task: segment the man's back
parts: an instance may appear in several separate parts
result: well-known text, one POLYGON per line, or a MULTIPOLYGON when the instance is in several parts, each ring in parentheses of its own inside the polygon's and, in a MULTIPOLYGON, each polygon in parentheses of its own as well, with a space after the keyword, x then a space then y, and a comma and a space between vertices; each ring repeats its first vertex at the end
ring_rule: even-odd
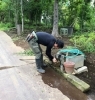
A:
POLYGON ((37 38, 38 36, 38 41, 36 41, 40 44, 45 45, 43 46, 48 46, 48 44, 53 43, 53 45, 56 41, 56 40, 51 34, 44 32, 36 32, 37 38))

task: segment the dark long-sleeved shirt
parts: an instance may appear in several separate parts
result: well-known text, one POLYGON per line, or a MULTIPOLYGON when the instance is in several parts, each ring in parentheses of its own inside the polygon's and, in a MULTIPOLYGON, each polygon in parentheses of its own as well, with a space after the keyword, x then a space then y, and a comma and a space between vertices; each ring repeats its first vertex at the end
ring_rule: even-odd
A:
POLYGON ((38 38, 37 42, 39 43, 37 44, 41 44, 47 47, 46 50, 46 54, 49 58, 51 61, 53 58, 53 56, 51 54, 51 50, 54 45, 54 44, 56 41, 56 40, 51 34, 44 32, 36 32, 36 34, 38 38))

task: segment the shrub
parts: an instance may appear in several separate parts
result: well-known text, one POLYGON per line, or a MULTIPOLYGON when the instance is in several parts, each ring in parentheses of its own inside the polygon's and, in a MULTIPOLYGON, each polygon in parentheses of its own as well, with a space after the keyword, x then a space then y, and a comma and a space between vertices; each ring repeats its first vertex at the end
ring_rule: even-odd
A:
POLYGON ((74 46, 79 48, 84 51, 87 52, 92 53, 90 52, 95 52, 95 34, 93 31, 92 33, 84 34, 83 34, 79 36, 80 35, 75 36, 69 40, 74 44, 74 46))
POLYGON ((10 23, 0 23, 0 30, 10 30, 8 29, 12 27, 12 24, 10 23))

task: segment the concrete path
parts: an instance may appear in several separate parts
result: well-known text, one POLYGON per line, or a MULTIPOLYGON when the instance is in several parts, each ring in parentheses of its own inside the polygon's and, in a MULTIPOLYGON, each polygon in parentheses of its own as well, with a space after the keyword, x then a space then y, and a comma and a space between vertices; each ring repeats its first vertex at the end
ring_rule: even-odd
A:
POLYGON ((21 47, 17 47, 12 41, 10 37, 5 33, 1 31, 0 32, 0 67, 11 66, 18 66, 26 64, 26 63, 19 60, 18 57, 20 56, 16 56, 18 55, 16 54, 24 51, 21 47))
POLYGON ((66 96, 61 92, 61 91, 56 88, 51 87, 43 82, 42 77, 42 75, 37 72, 35 66, 35 62, 34 60, 30 61, 27 61, 25 62, 18 59, 21 57, 16 54, 25 50, 21 49, 23 48, 18 47, 14 44, 9 36, 5 33, 1 31, 0 32, 0 100, 71 100, 66 96))

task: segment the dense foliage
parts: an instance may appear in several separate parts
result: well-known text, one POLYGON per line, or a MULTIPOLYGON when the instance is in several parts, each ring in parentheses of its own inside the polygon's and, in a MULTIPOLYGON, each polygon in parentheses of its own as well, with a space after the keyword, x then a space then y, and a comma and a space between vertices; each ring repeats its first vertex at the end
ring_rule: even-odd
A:
MULTIPOLYGON (((8 22, 9 22, 15 26, 16 23, 21 23, 21 21, 22 17, 24 18, 24 23, 32 26, 35 25, 43 25, 43 24, 47 26, 52 26, 53 20, 53 10, 54 0, 22 0, 23 16, 22 15, 21 8, 21 0, 0 0, 0 21, 5 23, 8 22)), ((90 4, 91 0, 58 0, 59 6, 59 12, 58 10, 59 18, 59 22, 58 20, 59 26, 63 27, 70 26, 75 27, 73 28, 77 31, 85 31, 94 30, 95 24, 92 22, 95 20, 94 11, 94 6, 93 8, 90 4)))
POLYGON ((74 47, 76 47, 82 50, 82 51, 91 53, 95 52, 95 33, 93 32, 91 33, 86 33, 81 35, 77 35, 73 37, 70 41, 74 44, 74 47))
POLYGON ((95 28, 95 9, 94 4, 95 4, 94 2, 92 7, 91 5, 91 1, 93 0, 0 0, 0 29, 4 30, 7 29, 14 27, 16 28, 18 24, 22 24, 22 28, 23 26, 25 29, 42 30, 52 30, 52 27, 55 33, 58 33, 57 27, 59 29, 63 27, 73 27, 75 33, 77 32, 81 34, 82 35, 77 37, 75 36, 72 40, 74 44, 76 40, 76 44, 79 48, 80 46, 85 52, 85 50, 89 52, 93 52, 95 51, 94 47, 95 48, 94 42, 95 42, 94 34, 95 28), (89 35, 85 34, 85 31, 87 34, 87 32, 92 35, 89 35), (57 20, 57 22, 54 18, 54 15, 57 20), (56 24, 55 28, 53 28, 53 26, 56 24), (58 15, 54 13, 57 13, 58 10, 58 15), (54 6, 56 6, 55 10, 54 7, 54 6), (93 33, 93 34, 91 33, 92 31, 93 33), (55 23, 53 22, 56 21, 55 23), (55 4, 56 3, 58 4, 55 4))

